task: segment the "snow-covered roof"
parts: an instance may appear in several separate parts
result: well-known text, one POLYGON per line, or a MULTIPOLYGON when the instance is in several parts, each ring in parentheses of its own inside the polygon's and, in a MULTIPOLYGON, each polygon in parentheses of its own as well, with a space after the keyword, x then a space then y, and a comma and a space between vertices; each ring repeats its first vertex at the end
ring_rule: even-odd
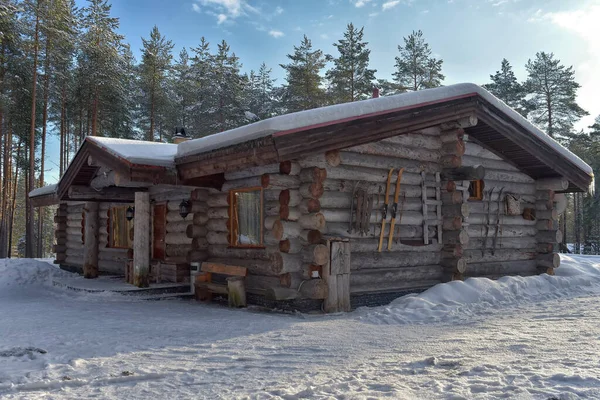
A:
POLYGON ((89 136, 85 139, 105 149, 110 153, 127 161, 133 164, 168 167, 175 167, 174 160, 177 150, 178 145, 174 144, 134 140, 102 137, 93 137, 89 136))
POLYGON ((43 196, 55 194, 57 190, 57 184, 51 184, 33 190, 29 192, 29 196, 30 198, 43 196))
POLYGON ((348 120, 416 107, 474 95, 480 96, 571 162, 580 169, 589 175, 593 175, 593 169, 577 156, 561 145, 506 104, 478 85, 470 83, 462 83, 443 87, 418 91, 354 102, 335 105, 279 116, 205 137, 184 142, 178 145, 176 157, 180 158, 190 155, 203 153, 275 134, 280 134, 335 124, 348 120))

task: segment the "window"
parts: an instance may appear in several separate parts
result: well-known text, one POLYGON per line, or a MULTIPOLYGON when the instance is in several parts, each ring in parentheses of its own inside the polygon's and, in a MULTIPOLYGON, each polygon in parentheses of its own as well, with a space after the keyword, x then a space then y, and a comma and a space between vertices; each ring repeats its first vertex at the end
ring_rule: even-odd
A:
POLYGON ((250 188, 230 191, 230 245, 238 247, 263 247, 263 195, 262 188, 250 188))
POLYGON ((471 181, 469 187, 469 200, 482 200, 483 198, 483 192, 484 184, 483 180, 474 180, 476 181, 471 181))
POLYGON ((110 247, 117 248, 132 248, 132 237, 129 235, 133 227, 133 220, 128 221, 126 217, 126 213, 128 206, 120 206, 118 207, 111 207, 109 215, 109 241, 110 247))

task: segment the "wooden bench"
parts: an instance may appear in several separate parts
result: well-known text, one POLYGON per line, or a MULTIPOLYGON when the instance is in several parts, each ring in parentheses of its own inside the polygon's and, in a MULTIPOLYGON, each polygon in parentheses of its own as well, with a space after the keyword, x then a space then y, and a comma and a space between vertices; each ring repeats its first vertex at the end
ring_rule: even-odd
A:
POLYGON ((230 307, 246 307, 246 292, 244 279, 248 274, 248 269, 243 267, 207 262, 201 264, 201 273, 196 276, 195 289, 196 299, 200 301, 210 301, 213 294, 220 294, 228 296, 228 302, 230 307), (226 276, 226 284, 213 283, 213 274, 222 275, 226 276))

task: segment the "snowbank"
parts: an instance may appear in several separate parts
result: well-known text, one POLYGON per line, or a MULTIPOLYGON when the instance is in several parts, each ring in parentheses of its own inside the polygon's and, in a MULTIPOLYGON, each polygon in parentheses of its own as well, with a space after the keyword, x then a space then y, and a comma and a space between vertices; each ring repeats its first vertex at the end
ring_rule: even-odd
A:
POLYGON ((357 310, 359 320, 375 324, 418 324, 436 322, 452 322, 496 309, 516 305, 520 303, 565 297, 589 293, 600 293, 600 256, 569 256, 561 255, 561 265, 554 276, 544 275, 525 277, 504 277, 494 281, 486 278, 470 278, 464 281, 455 281, 437 285, 420 294, 403 296, 386 306, 372 308, 361 308, 357 310))
POLYGON ((74 275, 53 265, 48 260, 38 259, 5 259, 0 261, 0 287, 33 285, 42 286, 52 286, 52 277, 62 276, 67 277, 74 275))

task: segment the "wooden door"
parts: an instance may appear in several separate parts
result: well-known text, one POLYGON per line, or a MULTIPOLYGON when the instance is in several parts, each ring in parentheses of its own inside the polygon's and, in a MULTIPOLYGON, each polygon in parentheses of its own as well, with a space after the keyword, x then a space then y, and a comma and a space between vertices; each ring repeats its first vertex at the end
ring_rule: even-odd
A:
POLYGON ((350 244, 348 239, 330 239, 327 244, 330 251, 330 259, 329 264, 323 267, 323 277, 327 283, 328 287, 328 296, 325 300, 324 308, 326 312, 347 312, 351 310, 350 295, 350 244))
POLYGON ((152 254, 154 259, 164 260, 165 256, 165 246, 166 224, 166 220, 167 208, 166 204, 158 204, 154 206, 153 213, 153 250, 152 254))

